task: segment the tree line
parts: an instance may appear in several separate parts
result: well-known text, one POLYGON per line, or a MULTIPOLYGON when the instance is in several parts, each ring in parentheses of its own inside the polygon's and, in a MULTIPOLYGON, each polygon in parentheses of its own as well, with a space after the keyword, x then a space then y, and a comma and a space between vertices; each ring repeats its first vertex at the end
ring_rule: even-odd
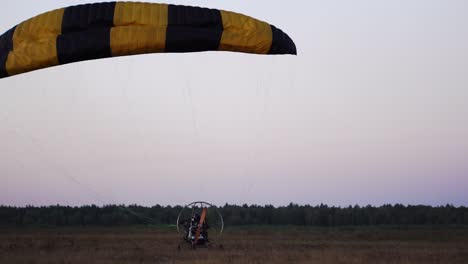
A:
MULTIPOLYGON (((299 205, 291 203, 287 206, 276 207, 271 205, 262 206, 254 205, 231 205, 227 204, 218 208, 223 216, 226 225, 230 226, 251 225, 289 225, 327 227, 342 226, 404 225, 468 225, 468 208, 449 205, 433 207, 434 206, 412 205, 405 206, 400 204, 377 206, 354 206, 342 207, 328 206, 323 204, 315 206, 307 205, 299 205)), ((109 205, 100 207, 95 205, 75 207, 55 205, 57 206, 36 207, 32 206, 20 207, 0 206, 0 226, 123 226, 148 224, 155 225, 169 225, 174 224, 182 206, 165 206, 157 205, 150 207, 146 207, 134 205, 126 206, 109 205)))

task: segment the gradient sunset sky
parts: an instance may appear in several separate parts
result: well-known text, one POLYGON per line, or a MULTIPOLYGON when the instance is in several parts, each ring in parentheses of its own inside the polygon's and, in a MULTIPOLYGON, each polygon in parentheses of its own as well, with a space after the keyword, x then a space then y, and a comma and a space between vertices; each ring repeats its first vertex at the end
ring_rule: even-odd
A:
MULTIPOLYGON (((443 204, 468 205, 468 0, 386 0, 324 1, 232 0, 228 1, 162 1, 168 3, 212 7, 243 13, 268 22, 286 31, 297 44, 298 56, 262 56, 221 52, 182 54, 154 54, 83 62, 37 71, 0 80, 0 205, 73 205, 115 203, 150 205, 157 204, 184 204, 198 199, 218 203, 246 203, 283 205, 293 202, 301 204, 360 205, 393 203, 439 205, 443 204)), ((0 10, 0 34, 22 21, 40 13, 65 6, 100 1, 3 0, 0 10)))

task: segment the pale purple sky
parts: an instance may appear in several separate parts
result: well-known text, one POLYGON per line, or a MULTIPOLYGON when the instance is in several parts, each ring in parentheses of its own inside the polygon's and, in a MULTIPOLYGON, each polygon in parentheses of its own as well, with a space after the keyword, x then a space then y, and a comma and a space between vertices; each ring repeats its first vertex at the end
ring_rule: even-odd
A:
MULTIPOLYGON (((220 52, 189 54, 155 54, 85 62, 47 69, 0 80, 0 204, 17 205, 136 203, 144 205, 161 204, 183 204, 195 200, 206 200, 215 203, 250 203, 283 205, 289 202, 332 205, 401 203, 438 205, 443 204, 468 205, 468 4, 466 0, 433 0, 279 1, 275 0, 233 1, 165 1, 169 3, 204 6, 240 12, 270 22, 287 32, 297 43, 299 56, 260 56, 220 52)), ((86 2, 53 0, 29 1, 5 0, 0 9, 0 31, 5 31, 21 21, 48 10, 86 2)))

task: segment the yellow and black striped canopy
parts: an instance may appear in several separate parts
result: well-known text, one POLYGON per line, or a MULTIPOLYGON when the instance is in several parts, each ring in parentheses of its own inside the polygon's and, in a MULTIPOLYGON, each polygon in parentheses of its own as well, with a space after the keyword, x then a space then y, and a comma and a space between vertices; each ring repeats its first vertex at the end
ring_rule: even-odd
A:
POLYGON ((37 16, 21 23, 0 36, 0 78, 6 77, 48 67, 75 62, 109 57, 161 52, 231 51, 258 54, 289 54, 296 55, 296 46, 289 36, 279 29, 269 24, 244 15, 227 11, 206 8, 150 3, 124 2, 107 2, 74 6, 55 10, 37 16))

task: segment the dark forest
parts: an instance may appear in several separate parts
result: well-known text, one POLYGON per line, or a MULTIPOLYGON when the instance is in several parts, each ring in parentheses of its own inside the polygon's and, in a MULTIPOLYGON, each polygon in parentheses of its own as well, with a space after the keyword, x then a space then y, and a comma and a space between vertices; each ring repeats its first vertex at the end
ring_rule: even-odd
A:
MULTIPOLYGON (((240 206, 227 204, 219 208, 227 226, 256 225, 289 225, 327 227, 344 226, 373 226, 436 225, 468 225, 468 208, 449 205, 435 207, 418 205, 414 206, 407 206, 399 204, 378 206, 364 206, 334 207, 321 204, 316 206, 291 204, 282 207, 249 205, 240 206)), ((129 206, 122 206, 110 205, 101 207, 93 205, 77 207, 58 206, 36 207, 31 206, 23 207, 0 206, 0 226, 118 226, 141 225, 170 225, 175 223, 178 214, 182 208, 181 206, 162 206, 158 205, 147 207, 133 205, 129 206)))

